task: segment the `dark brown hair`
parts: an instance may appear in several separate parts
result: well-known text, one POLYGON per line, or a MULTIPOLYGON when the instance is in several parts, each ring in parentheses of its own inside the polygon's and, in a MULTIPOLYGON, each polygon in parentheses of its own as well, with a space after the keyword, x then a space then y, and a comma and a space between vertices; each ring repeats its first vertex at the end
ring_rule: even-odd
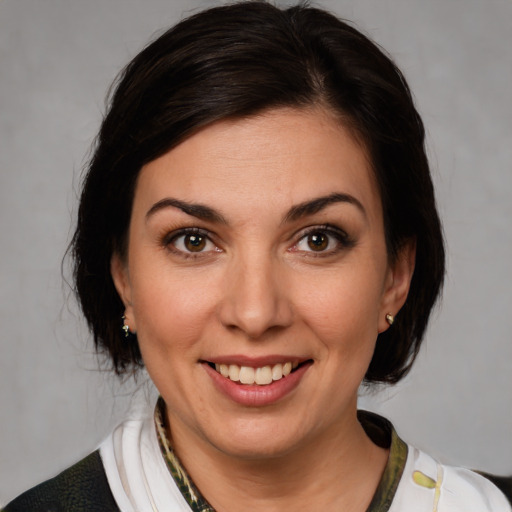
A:
POLYGON ((408 372, 417 354, 444 278, 444 251, 441 227, 436 208, 433 187, 424 147, 424 128, 404 77, 388 56, 375 44, 349 24, 322 10, 302 6, 280 9, 264 2, 244 2, 209 9, 184 20, 159 37, 134 58, 119 76, 109 103, 83 185, 76 230, 72 243, 76 292, 98 348, 108 353, 117 374, 143 365, 136 336, 125 339, 121 329, 123 305, 115 289, 110 272, 110 263, 113 252, 124 255, 136 180, 142 166, 162 155, 202 127, 222 119, 250 116, 267 109, 282 107, 305 108, 319 104, 341 119, 363 142, 369 154, 381 194, 388 252, 393 259, 405 241, 416 241, 416 265, 408 298, 394 325, 378 337, 375 353, 365 377, 366 382, 396 382, 408 372))

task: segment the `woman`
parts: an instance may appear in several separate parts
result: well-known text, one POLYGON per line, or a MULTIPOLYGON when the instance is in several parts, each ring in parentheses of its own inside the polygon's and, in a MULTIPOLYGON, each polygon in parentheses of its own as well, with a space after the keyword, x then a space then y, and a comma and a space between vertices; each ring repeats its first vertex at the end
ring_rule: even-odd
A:
POLYGON ((419 510, 512 510, 503 493, 490 480, 465 469, 444 466, 400 439, 386 419, 356 410, 359 384, 396 383, 408 372, 415 359, 445 274, 443 242, 424 145, 424 130, 403 76, 384 53, 357 31, 324 11, 300 7, 282 10, 258 1, 211 9, 181 22, 142 51, 125 69, 114 92, 84 184, 73 247, 77 293, 98 348, 109 355, 116 373, 128 373, 144 365, 160 394, 153 418, 128 418, 93 454, 52 480, 22 495, 4 510, 218 510, 419 510))

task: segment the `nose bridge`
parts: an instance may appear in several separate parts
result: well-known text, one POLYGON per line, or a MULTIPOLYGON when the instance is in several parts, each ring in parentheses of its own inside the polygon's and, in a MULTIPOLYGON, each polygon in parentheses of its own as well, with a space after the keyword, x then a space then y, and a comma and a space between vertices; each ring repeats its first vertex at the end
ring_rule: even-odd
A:
POLYGON ((257 250, 245 250, 236 257, 227 271, 225 276, 226 282, 225 294, 221 306, 221 320, 227 327, 236 328, 242 331, 250 338, 258 338, 271 328, 284 327, 290 323, 292 314, 291 305, 287 296, 283 281, 280 277, 281 264, 269 251, 257 250))

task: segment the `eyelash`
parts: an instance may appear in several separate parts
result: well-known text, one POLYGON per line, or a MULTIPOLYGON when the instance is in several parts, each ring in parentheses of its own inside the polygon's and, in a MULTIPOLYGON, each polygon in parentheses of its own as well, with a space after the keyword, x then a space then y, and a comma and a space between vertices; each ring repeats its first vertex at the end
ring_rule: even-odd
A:
MULTIPOLYGON (((354 246, 355 242, 346 232, 335 226, 328 224, 310 227, 300 231, 298 241, 288 250, 291 252, 298 252, 302 253, 308 257, 327 257, 337 253, 342 250, 354 246), (300 249, 299 244, 314 235, 324 235, 328 237, 326 250, 315 251, 314 249, 308 250, 300 249), (336 245, 334 248, 328 248, 333 238, 336 245)), ((163 237, 162 244, 167 249, 183 258, 198 258, 207 256, 211 252, 219 252, 221 251, 212 240, 211 233, 206 230, 194 227, 191 227, 172 232, 163 237), (181 238, 195 236, 203 238, 205 245, 211 244, 214 249, 202 250, 196 252, 178 248, 175 243, 181 238)))
MULTIPOLYGON (((303 230, 299 235, 299 239, 292 247, 289 251, 296 252, 302 252, 309 257, 327 257, 337 253, 340 251, 355 246, 355 241, 346 232, 335 226, 326 223, 325 225, 315 226, 303 230), (312 249, 308 250, 299 249, 298 246, 303 241, 307 242, 308 236, 317 235, 325 235, 331 239, 334 238, 335 247, 330 249, 316 251, 312 249)), ((328 240, 327 244, 331 244, 331 240, 328 240)))
POLYGON ((162 243, 163 246, 172 252, 184 258, 196 258, 203 257, 212 251, 216 252, 220 251, 212 240, 211 235, 208 231, 196 227, 192 228, 186 228, 171 232, 163 238, 162 243), (195 252, 184 249, 179 249, 176 245, 177 240, 189 236, 195 236, 203 238, 206 244, 212 244, 214 248, 209 250, 204 251, 202 250, 195 252))

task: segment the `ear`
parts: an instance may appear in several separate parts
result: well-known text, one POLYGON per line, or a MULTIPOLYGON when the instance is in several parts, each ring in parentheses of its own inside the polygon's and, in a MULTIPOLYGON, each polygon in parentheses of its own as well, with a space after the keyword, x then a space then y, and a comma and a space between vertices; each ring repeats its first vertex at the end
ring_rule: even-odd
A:
POLYGON ((125 322, 129 327, 131 332, 136 332, 136 326, 132 303, 132 289, 127 264, 118 253, 114 253, 111 258, 110 267, 111 275, 116 289, 125 307, 125 322))
POLYGON ((387 314, 395 316, 403 306, 407 298, 415 266, 416 246, 415 240, 409 240, 400 249, 394 261, 389 267, 379 316, 378 331, 380 333, 388 329, 390 325, 386 319, 387 314))

